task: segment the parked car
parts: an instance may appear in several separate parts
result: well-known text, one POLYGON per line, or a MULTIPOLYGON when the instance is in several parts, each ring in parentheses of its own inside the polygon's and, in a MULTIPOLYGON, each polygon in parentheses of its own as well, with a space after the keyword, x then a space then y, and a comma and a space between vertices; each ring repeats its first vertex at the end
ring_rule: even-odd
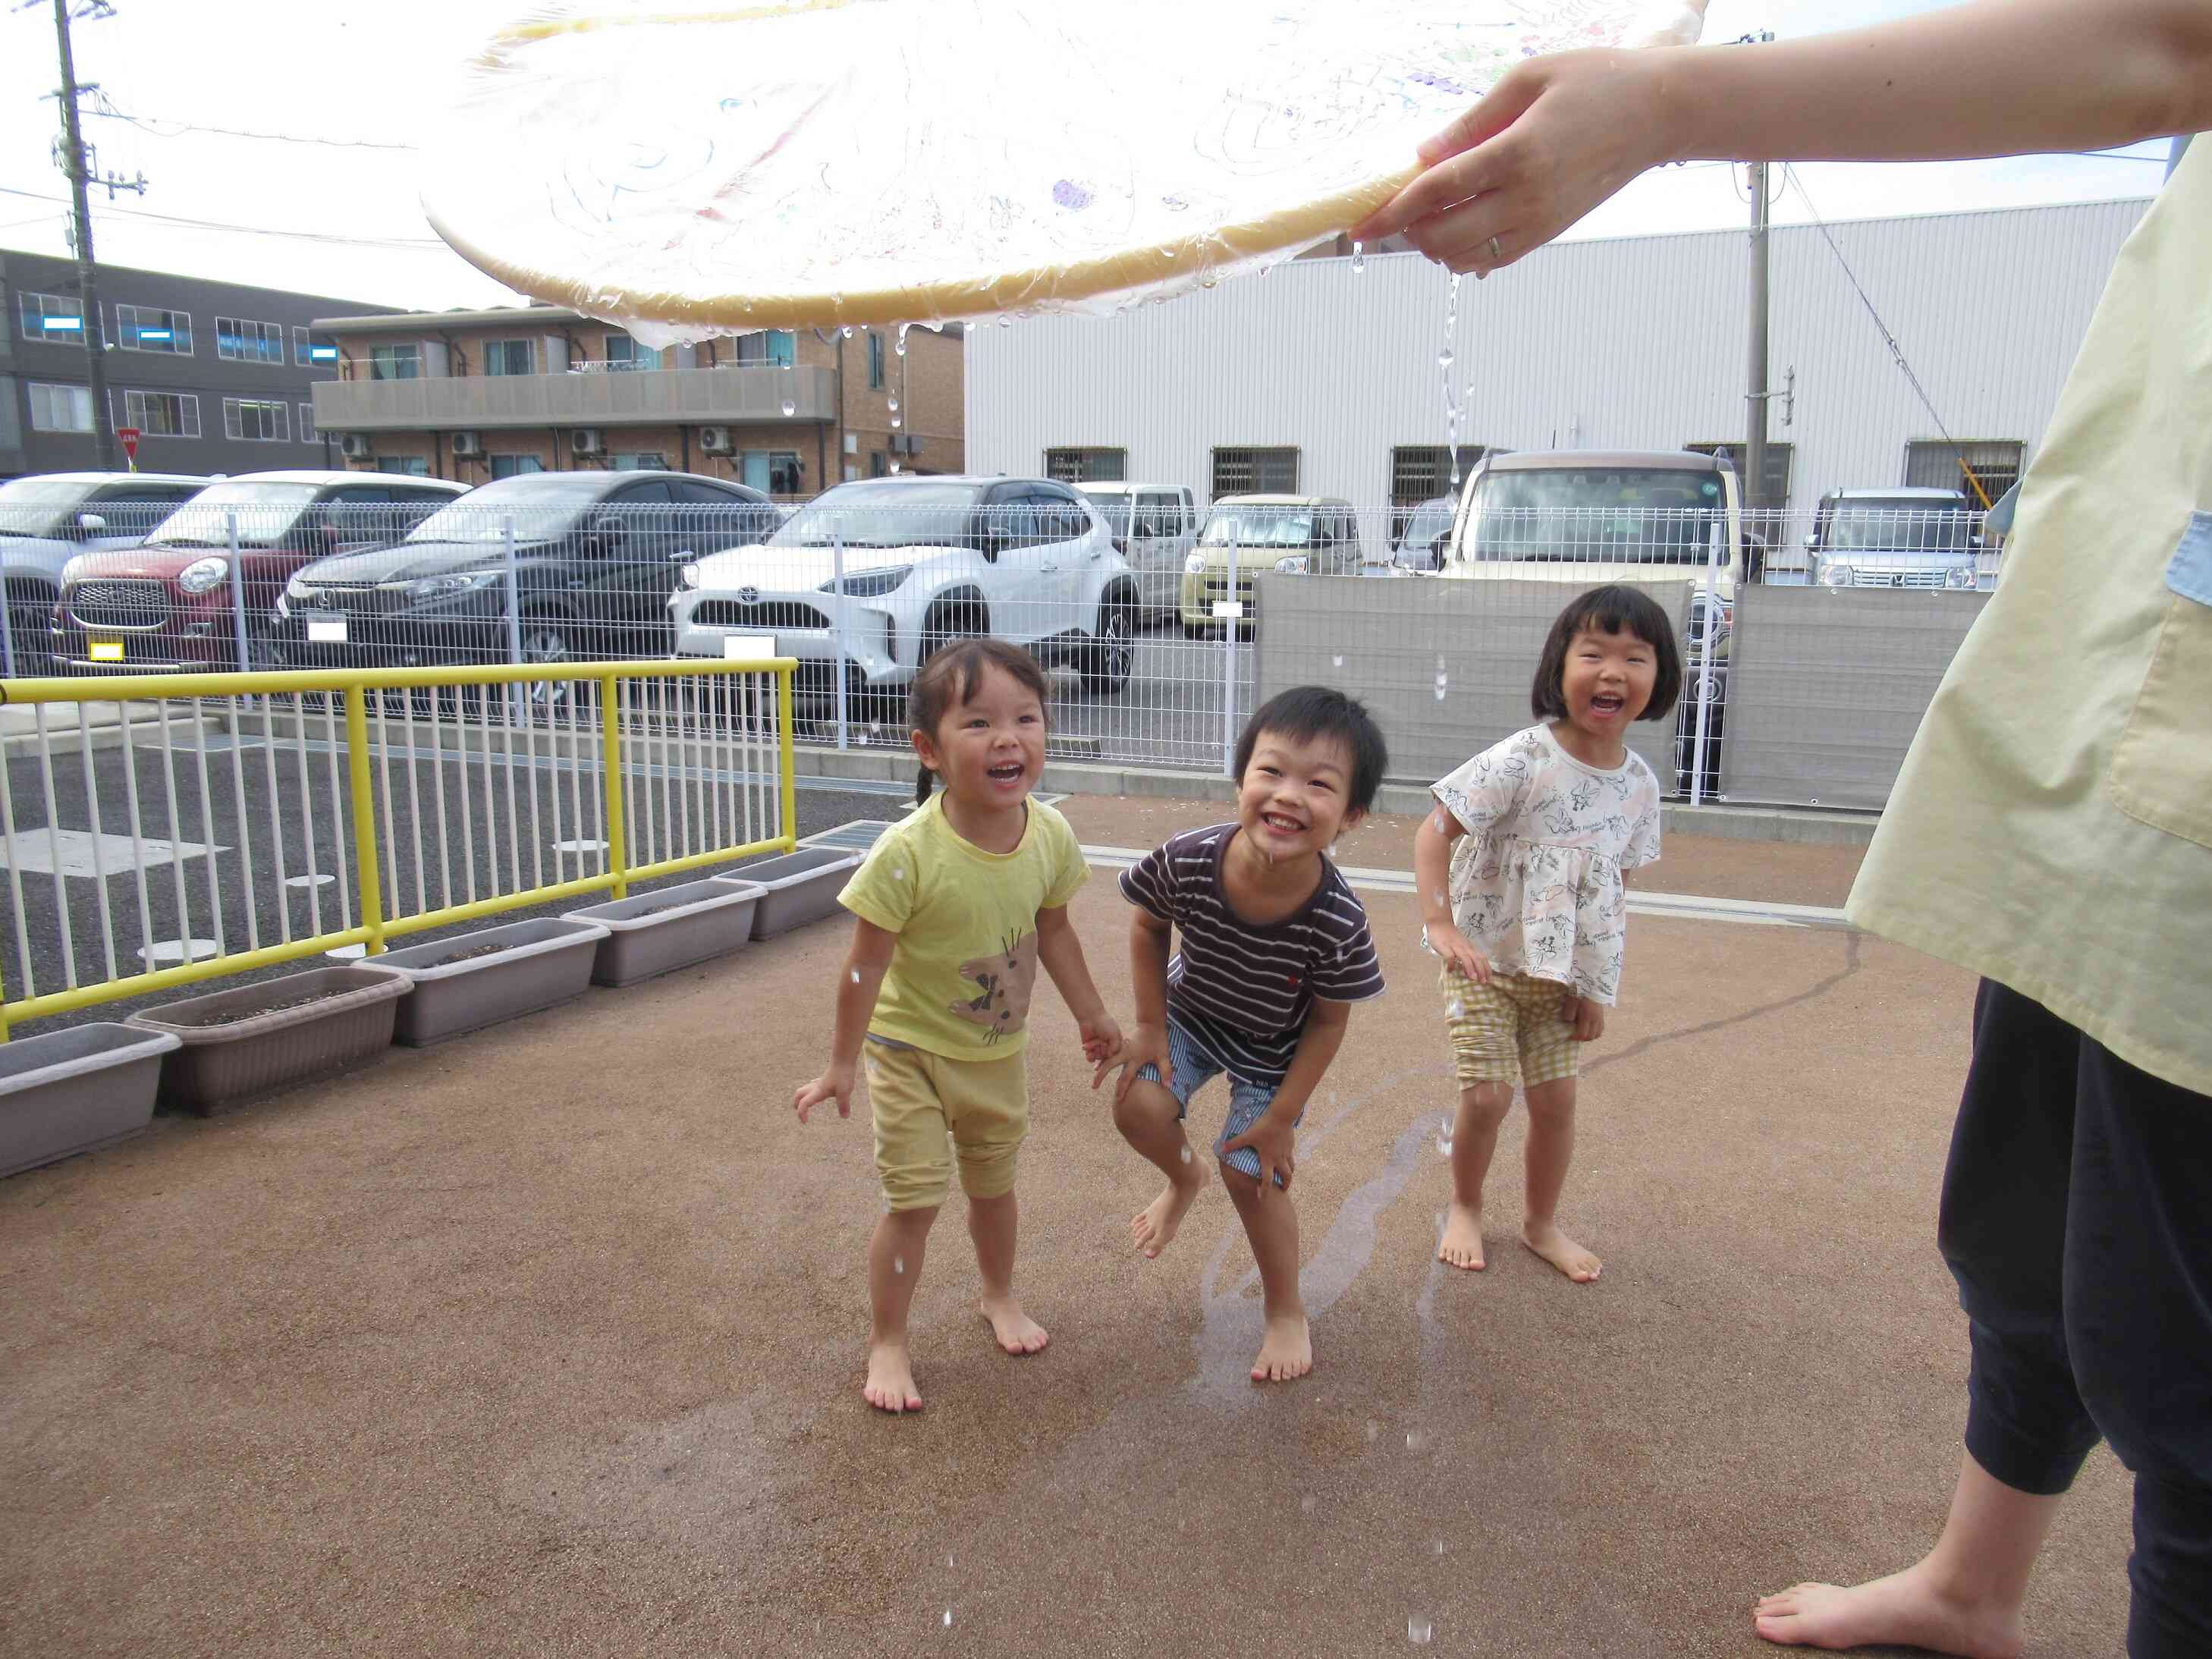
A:
POLYGON ((241 580, 247 666, 270 668, 281 665, 272 643, 271 617, 288 579, 304 564, 338 550, 388 543, 465 487, 443 481, 341 471, 281 471, 241 475, 208 484, 135 547, 82 555, 67 566, 50 638, 57 662, 70 672, 146 672, 219 670, 240 667, 238 599, 231 581, 241 580), (235 521, 238 571, 232 571, 231 525, 235 521))
POLYGON ((1392 562, 1404 570, 1436 571, 1443 562, 1443 550, 1450 537, 1456 503, 1455 497, 1444 496, 1422 501, 1411 512, 1393 550, 1392 562))
POLYGON ((1820 497, 1813 532, 1806 540, 1812 582, 1828 587, 1972 590, 1981 585, 1978 569, 1983 542, 1966 493, 1953 489, 1902 488, 1834 490, 1820 497))
POLYGON ((669 654, 666 605, 684 567, 708 555, 763 542, 779 524, 775 505, 758 489, 718 479, 678 472, 595 471, 520 475, 483 485, 425 519, 395 545, 316 562, 291 578, 278 608, 276 635, 287 661, 302 663, 507 663, 514 652, 506 580, 510 526, 521 661, 531 665, 669 654))
POLYGON ((1148 615, 1168 615, 1177 609, 1183 564, 1196 542, 1199 518, 1192 491, 1187 487, 1147 483, 1101 482, 1077 485, 1107 523, 1115 547, 1134 571, 1143 606, 1148 615))
POLYGON ((1130 677, 1140 602, 1137 580, 1097 511, 1071 487, 1040 479, 935 476, 851 481, 835 486, 803 508, 757 553, 701 559, 670 605, 678 655, 725 657, 732 635, 773 641, 777 654, 799 659, 799 690, 815 699, 833 695, 842 637, 848 691, 866 706, 893 707, 923 662, 951 640, 986 634, 1026 646, 1043 661, 1073 665, 1092 692, 1118 693, 1130 677), (840 560, 845 615, 837 626, 840 560))
POLYGON ((86 471, 31 476, 0 484, 0 577, 3 577, 8 613, 7 635, 15 676, 32 676, 49 672, 52 619, 67 563, 84 552, 125 548, 142 541, 180 504, 207 486, 207 479, 183 475, 86 471))
POLYGON ((1233 553, 1237 571, 1234 599, 1243 606, 1242 627, 1248 634, 1256 623, 1254 580, 1262 570, 1289 574, 1358 575, 1362 563, 1357 514, 1348 501, 1336 498, 1280 495, 1224 496, 1214 503, 1183 569, 1179 609, 1185 635, 1198 638, 1220 628, 1212 607, 1231 598, 1229 573, 1233 553))

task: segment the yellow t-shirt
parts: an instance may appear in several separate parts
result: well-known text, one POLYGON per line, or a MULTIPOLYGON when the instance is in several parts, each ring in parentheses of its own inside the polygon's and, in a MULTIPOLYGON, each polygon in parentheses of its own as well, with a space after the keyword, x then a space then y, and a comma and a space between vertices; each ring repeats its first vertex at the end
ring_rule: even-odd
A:
POLYGON ((840 902, 857 916, 900 936, 870 1024, 870 1034, 959 1060, 995 1060, 1021 1053, 1027 1042, 1027 1015, 1038 968, 1037 912, 1066 906, 1089 875, 1073 829, 1055 810, 1030 800, 1024 837, 1013 852, 999 855, 962 839, 945 817, 940 793, 883 836, 841 895, 840 902))
POLYGON ((2198 139, 2121 254, 2035 462, 2026 476, 1999 587, 1955 659, 1922 726, 1851 896, 1848 914, 1860 925, 1968 967, 2037 1001, 2133 1065, 2197 1094, 2212 1094, 2212 140, 2198 139))

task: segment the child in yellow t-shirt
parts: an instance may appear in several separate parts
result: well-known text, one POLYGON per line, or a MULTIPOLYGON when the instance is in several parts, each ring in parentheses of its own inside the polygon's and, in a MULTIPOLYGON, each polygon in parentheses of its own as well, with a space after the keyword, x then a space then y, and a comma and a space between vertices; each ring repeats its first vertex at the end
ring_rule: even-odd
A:
POLYGON ((908 1315, 933 1224, 949 1187, 948 1133, 957 1155, 983 1289, 982 1310, 1002 1350, 1018 1356, 1041 1351, 1049 1339, 1013 1296, 1016 1155, 1027 1130, 1026 1018, 1038 966, 1050 975, 1079 1022, 1087 1058, 1096 1064, 1120 1052, 1121 1036, 1095 987, 1065 908, 1089 873, 1073 832, 1059 812, 1028 799, 1045 761, 1047 681, 1032 657, 1000 641, 969 639, 938 653, 917 678, 909 699, 914 744, 922 763, 918 811, 884 836, 840 897, 857 918, 854 943, 840 980, 836 1034, 830 1068, 794 1097, 799 1119, 831 1097, 848 1117, 857 1064, 865 1057, 884 1211, 868 1251, 872 1326, 864 1395, 875 1407, 895 1413, 921 1408, 909 1355, 908 1315), (933 774, 945 784, 942 794, 929 794, 933 774))

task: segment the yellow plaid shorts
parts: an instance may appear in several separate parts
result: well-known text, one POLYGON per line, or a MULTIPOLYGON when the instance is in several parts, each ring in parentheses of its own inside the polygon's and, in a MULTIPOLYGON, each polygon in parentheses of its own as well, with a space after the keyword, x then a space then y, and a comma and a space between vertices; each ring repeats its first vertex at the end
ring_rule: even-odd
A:
POLYGON ((1565 984, 1519 975, 1494 975, 1489 985, 1480 985, 1449 964, 1439 975, 1457 1079, 1462 1089, 1481 1083, 1521 1083, 1531 1086, 1574 1078, 1578 1073, 1579 1050, 1572 1021, 1563 1012, 1573 993, 1565 984))

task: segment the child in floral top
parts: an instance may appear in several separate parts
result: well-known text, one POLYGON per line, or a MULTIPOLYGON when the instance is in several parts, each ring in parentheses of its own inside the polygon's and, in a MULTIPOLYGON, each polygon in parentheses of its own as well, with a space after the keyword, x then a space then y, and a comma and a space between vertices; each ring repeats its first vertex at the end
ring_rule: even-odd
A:
POLYGON ((1538 723, 1487 750, 1432 787, 1439 806, 1417 832, 1414 856, 1428 949, 1443 959, 1441 982, 1460 1092, 1452 1147, 1454 1198, 1437 1252, 1443 1261, 1471 1271, 1483 1268, 1482 1188, 1518 1075, 1529 1108, 1522 1242, 1574 1282, 1598 1278, 1600 1259, 1559 1229, 1555 1213, 1571 1155, 1578 1043, 1595 1040, 1618 993, 1625 937, 1624 871, 1656 860, 1660 848, 1660 787, 1651 770, 1625 743, 1631 721, 1670 715, 1680 686, 1680 659, 1667 614, 1641 589, 1610 585, 1581 595, 1554 622, 1535 677, 1531 705, 1538 723))

